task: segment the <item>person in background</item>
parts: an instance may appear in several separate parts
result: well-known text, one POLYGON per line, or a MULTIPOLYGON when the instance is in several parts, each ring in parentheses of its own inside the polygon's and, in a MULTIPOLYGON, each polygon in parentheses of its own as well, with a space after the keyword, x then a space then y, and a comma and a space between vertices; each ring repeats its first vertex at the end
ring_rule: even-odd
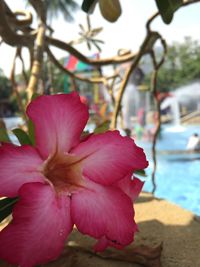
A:
POLYGON ((197 151, 195 150, 200 150, 200 138, 198 134, 196 133, 195 133, 189 138, 186 149, 189 150, 193 150, 197 151))

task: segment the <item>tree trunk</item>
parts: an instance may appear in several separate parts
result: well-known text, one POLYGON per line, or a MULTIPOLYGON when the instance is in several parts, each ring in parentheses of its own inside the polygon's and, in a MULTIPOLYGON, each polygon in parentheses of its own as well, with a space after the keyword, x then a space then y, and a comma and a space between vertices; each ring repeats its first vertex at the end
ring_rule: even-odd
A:
POLYGON ((42 68, 43 58, 43 54, 45 37, 45 33, 46 27, 44 23, 41 23, 38 28, 38 31, 35 43, 34 53, 33 66, 32 64, 31 74, 28 85, 27 90, 28 100, 30 101, 31 98, 33 94, 37 92, 37 88, 42 68))

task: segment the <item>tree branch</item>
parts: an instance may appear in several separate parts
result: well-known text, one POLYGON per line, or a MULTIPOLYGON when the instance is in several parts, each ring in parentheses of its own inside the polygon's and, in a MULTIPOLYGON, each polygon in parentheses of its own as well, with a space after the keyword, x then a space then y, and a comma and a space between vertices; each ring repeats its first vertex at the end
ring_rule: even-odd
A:
POLYGON ((161 123, 161 117, 160 112, 161 114, 160 106, 160 102, 158 98, 157 84, 157 80, 158 72, 162 64, 164 63, 165 57, 167 53, 167 46, 165 40, 161 38, 161 43, 163 47, 163 55, 159 63, 156 60, 155 52, 152 50, 150 54, 151 56, 154 69, 153 73, 152 74, 151 85, 152 89, 152 93, 155 101, 157 113, 158 115, 156 125, 155 132, 153 136, 152 147, 153 167, 152 175, 151 180, 152 178, 152 184, 153 186, 152 193, 155 193, 156 190, 155 175, 157 167, 156 150, 156 144, 158 135, 159 135, 161 123))
POLYGON ((11 69, 10 78, 12 85, 14 93, 15 91, 17 101, 19 108, 19 109, 22 114, 24 120, 27 121, 26 113, 25 112, 21 97, 18 90, 16 81, 15 80, 15 72, 16 60, 19 55, 20 51, 20 48, 17 48, 16 51, 13 61, 13 64, 11 69))
POLYGON ((50 49, 47 47, 46 46, 45 50, 47 53, 50 59, 60 70, 64 72, 68 75, 74 79, 77 79, 84 82, 95 83, 101 83, 106 84, 107 80, 115 78, 117 74, 111 75, 113 76, 103 77, 98 77, 86 78, 76 74, 72 72, 71 72, 63 66, 59 62, 54 56, 50 49))
POLYGON ((32 96, 37 90, 38 81, 40 77, 43 61, 43 55, 45 44, 46 24, 46 11, 44 2, 40 0, 29 0, 36 12, 38 17, 38 27, 37 36, 35 41, 33 64, 31 70, 31 74, 28 85, 27 90, 28 96, 28 100, 30 100, 32 96))
POLYGON ((21 51, 22 48, 20 46, 19 49, 18 56, 21 62, 22 66, 22 72, 26 85, 28 85, 28 78, 26 73, 24 61, 22 56, 21 51))
POLYGON ((42 65, 43 57, 44 40, 45 36, 45 32, 46 28, 44 24, 42 22, 39 26, 37 36, 35 43, 34 59, 31 71, 31 75, 29 81, 27 89, 28 96, 28 100, 30 100, 33 94, 36 92, 37 88, 38 81, 41 73, 40 73, 42 65))
POLYGON ((46 36, 46 40, 48 45, 51 45, 66 51, 78 58, 81 61, 87 64, 95 66, 102 66, 114 64, 118 64, 133 60, 135 56, 135 54, 131 53, 127 55, 118 56, 110 58, 104 59, 97 59, 99 60, 90 59, 85 56, 76 49, 69 44, 57 39, 50 37, 46 36))
POLYGON ((7 21, 5 9, 6 3, 5 4, 4 0, 1 0, 0 3, 0 34, 3 40, 8 44, 12 46, 24 46, 29 47, 33 46, 34 38, 34 36, 29 34, 27 35, 19 35, 14 32, 9 25, 8 21, 7 21))
POLYGON ((124 78, 122 82, 116 99, 115 106, 111 123, 111 129, 115 129, 117 125, 117 119, 119 112, 121 108, 121 103, 123 95, 125 91, 128 80, 130 76, 137 66, 143 55, 150 52, 153 46, 160 36, 157 32, 149 32, 144 41, 137 55, 134 59, 131 65, 126 71, 124 75, 124 78))

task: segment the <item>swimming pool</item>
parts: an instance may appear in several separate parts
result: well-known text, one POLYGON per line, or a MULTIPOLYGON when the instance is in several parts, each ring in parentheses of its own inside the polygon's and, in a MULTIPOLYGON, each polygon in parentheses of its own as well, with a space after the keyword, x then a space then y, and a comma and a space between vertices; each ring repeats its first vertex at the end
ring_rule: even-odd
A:
MULTIPOLYGON (((200 215, 200 154, 172 154, 166 155, 162 154, 163 150, 171 150, 172 152, 176 150, 184 150, 186 147, 188 139, 192 134, 196 132, 200 135, 200 126, 186 126, 188 127, 171 128, 163 127, 161 133, 161 138, 158 140, 156 148, 157 148, 157 158, 158 162, 156 176, 156 181, 157 187, 155 195, 160 198, 164 198, 179 205, 180 206, 189 210, 198 215, 200 215)), ((144 191, 151 192, 152 188, 151 177, 152 168, 153 166, 151 156, 151 143, 136 141, 136 143, 144 148, 145 151, 150 164, 146 171, 148 176, 143 189, 144 191)))

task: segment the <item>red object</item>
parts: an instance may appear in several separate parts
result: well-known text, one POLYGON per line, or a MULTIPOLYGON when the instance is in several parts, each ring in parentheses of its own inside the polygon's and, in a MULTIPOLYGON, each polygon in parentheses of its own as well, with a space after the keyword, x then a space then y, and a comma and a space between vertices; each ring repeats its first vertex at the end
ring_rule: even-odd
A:
POLYGON ((169 92, 157 92, 156 96, 157 100, 162 101, 167 97, 169 97, 173 96, 173 94, 169 92))
POLYGON ((68 64, 67 62, 66 68, 71 71, 74 71, 76 68, 77 62, 78 64, 78 59, 75 57, 71 55, 70 56, 68 60, 68 64))
MULTIPOLYGON (((64 64, 65 68, 69 70, 70 71, 88 71, 96 69, 96 67, 85 63, 81 61, 77 60, 79 59, 72 55, 69 55, 66 59, 65 63, 64 64)), ((97 53, 89 57, 89 58, 94 59, 99 59, 99 54, 97 53)))
POLYGON ((67 238, 75 225, 80 232, 89 235, 97 240, 95 251, 103 251, 108 246, 120 249, 132 243, 134 234, 137 230, 137 226, 134 220, 134 211, 133 202, 137 197, 143 186, 143 182, 136 178, 132 179, 132 171, 146 168, 148 164, 143 150, 135 144, 131 138, 121 136, 118 131, 108 131, 104 133, 91 135, 83 141, 81 135, 89 118, 88 108, 80 102, 79 94, 74 92, 69 94, 45 95, 37 98, 28 105, 26 112, 27 116, 32 120, 35 130, 36 146, 25 145, 19 146, 6 143, 0 146, 0 196, 14 197, 19 196, 19 200, 14 207, 12 215, 14 219, 0 233, 0 258, 14 265, 24 267, 31 267, 46 263, 57 258, 61 253, 67 238))
POLYGON ((86 97, 84 96, 80 96, 80 100, 83 104, 88 105, 88 101, 86 97))

